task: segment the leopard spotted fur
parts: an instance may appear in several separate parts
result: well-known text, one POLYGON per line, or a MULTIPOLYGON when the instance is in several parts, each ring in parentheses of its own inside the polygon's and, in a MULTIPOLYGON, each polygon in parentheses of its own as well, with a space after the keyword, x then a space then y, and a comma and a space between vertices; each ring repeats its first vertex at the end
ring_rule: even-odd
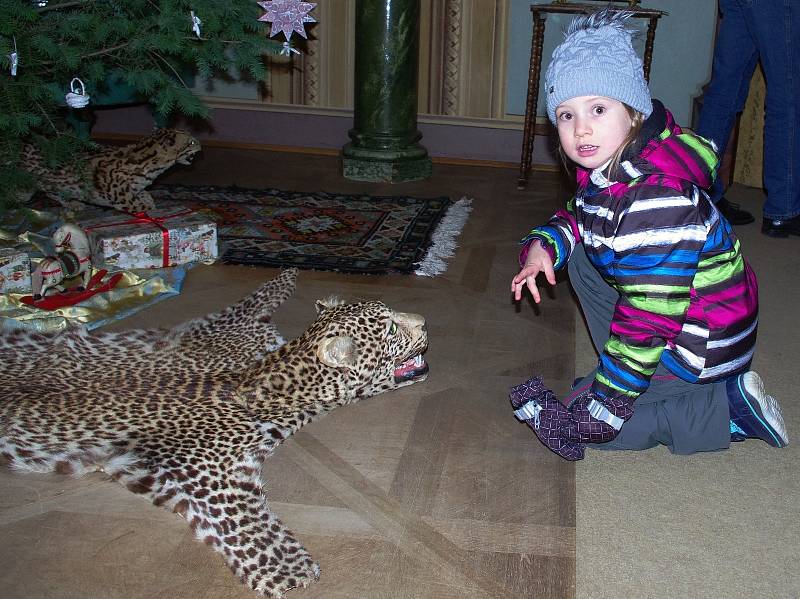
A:
POLYGON ((289 530, 268 509, 260 475, 264 460, 294 431, 333 408, 427 378, 427 366, 420 357, 428 342, 422 316, 395 312, 379 301, 355 303, 317 302, 318 317, 300 337, 285 343, 270 320, 272 312, 293 293, 297 271, 290 269, 264 285, 251 296, 221 312, 166 330, 141 330, 119 333, 68 332, 55 335, 20 332, 5 334, 0 342, 0 457, 15 470, 79 475, 89 471, 102 471, 134 492, 185 517, 198 539, 219 551, 240 580, 260 594, 280 598, 287 589, 308 584, 319 576, 319 568, 289 530))
POLYGON ((188 133, 170 129, 160 129, 149 136, 123 147, 105 147, 97 152, 83 157, 86 170, 85 174, 67 168, 49 169, 33 145, 26 145, 23 149, 23 160, 27 170, 36 176, 38 188, 50 198, 70 207, 81 207, 82 202, 109 207, 126 212, 135 213, 154 209, 154 201, 146 189, 161 174, 176 164, 188 165, 201 148, 200 143, 188 133))

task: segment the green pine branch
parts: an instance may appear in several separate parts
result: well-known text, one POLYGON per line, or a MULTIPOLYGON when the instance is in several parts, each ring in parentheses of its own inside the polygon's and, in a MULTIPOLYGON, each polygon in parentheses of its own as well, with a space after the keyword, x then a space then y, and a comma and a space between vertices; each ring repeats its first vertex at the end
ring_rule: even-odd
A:
POLYGON ((239 72, 244 77, 261 80, 266 76, 263 56, 280 52, 280 42, 268 39, 269 25, 257 20, 264 13, 255 0, 32 0, 0 0, 0 212, 17 202, 34 183, 19 158, 23 143, 34 143, 53 164, 66 164, 92 143, 71 124, 64 98, 74 77, 81 78, 90 97, 100 97, 124 86, 140 101, 149 103, 155 112, 166 117, 175 113, 190 117, 208 118, 208 109, 190 89, 195 77, 229 76, 229 72, 239 72), (16 77, 11 77, 11 55, 15 40, 19 63, 16 77), (200 39, 192 32, 191 10, 202 22, 200 39))

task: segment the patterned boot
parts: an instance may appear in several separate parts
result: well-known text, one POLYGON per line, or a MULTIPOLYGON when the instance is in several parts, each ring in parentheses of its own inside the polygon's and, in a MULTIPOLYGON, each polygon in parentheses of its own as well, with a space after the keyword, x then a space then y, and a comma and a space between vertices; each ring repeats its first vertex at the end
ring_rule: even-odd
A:
POLYGON ((539 440, 551 450, 563 458, 571 461, 583 459, 585 449, 583 444, 574 442, 566 438, 563 431, 564 425, 570 422, 571 417, 567 409, 550 390, 544 387, 541 377, 535 377, 511 389, 510 398, 512 406, 515 410, 514 414, 518 419, 527 423, 533 430, 539 440))

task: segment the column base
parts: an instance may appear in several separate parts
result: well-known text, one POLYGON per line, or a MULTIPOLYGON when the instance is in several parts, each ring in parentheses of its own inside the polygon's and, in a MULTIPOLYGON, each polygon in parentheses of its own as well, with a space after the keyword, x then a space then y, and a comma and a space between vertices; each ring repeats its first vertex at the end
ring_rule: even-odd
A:
POLYGON ((426 155, 412 158, 381 158, 375 157, 375 152, 370 152, 371 156, 365 157, 356 155, 346 147, 342 155, 343 176, 348 179, 361 181, 398 183, 428 179, 432 173, 432 162, 430 157, 426 155))

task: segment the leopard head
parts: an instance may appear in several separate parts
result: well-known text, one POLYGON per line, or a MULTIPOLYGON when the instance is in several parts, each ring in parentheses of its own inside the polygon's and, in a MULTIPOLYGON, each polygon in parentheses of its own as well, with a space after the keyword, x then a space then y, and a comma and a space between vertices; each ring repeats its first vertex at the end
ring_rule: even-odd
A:
POLYGON ((333 299, 317 301, 318 319, 308 331, 317 338, 316 351, 317 357, 324 366, 349 372, 357 394, 367 396, 419 382, 427 378, 428 366, 422 355, 427 348, 427 332, 424 318, 418 314, 397 312, 387 307, 383 302, 373 301, 348 304, 333 299))
POLYGON ((428 366, 422 355, 427 348, 428 341, 424 318, 420 315, 394 311, 379 301, 345 303, 329 300, 319 300, 316 305, 318 313, 317 318, 303 334, 269 355, 257 381, 252 380, 246 386, 263 399, 288 405, 315 404, 318 410, 340 405, 422 381, 427 378, 428 366))
POLYGON ((201 146, 200 142, 187 132, 173 129, 162 129, 153 134, 153 141, 162 149, 164 156, 168 156, 172 162, 189 166, 197 153, 201 152, 201 146))

